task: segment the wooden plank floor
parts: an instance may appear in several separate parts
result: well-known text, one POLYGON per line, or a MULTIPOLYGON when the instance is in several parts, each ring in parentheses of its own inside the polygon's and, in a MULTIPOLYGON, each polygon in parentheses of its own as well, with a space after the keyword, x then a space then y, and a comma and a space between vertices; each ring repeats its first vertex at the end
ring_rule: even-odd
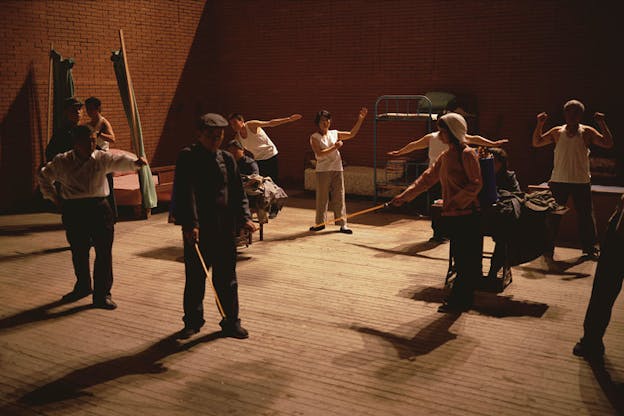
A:
MULTIPOLYGON (((314 220, 312 196, 292 191, 286 207, 265 229, 265 239, 241 250, 238 265, 241 317, 251 336, 245 341, 217 337, 219 315, 210 296, 205 299, 207 324, 195 338, 177 342, 172 335, 182 327, 183 263, 179 228, 166 222, 166 213, 155 214, 147 221, 122 221, 116 225, 113 297, 120 307, 114 311, 90 309, 88 299, 65 305, 59 304, 60 296, 70 290, 74 280, 69 253, 58 215, 48 213, 0 216, 0 415, 437 415, 609 415, 622 411, 624 368, 624 302, 618 299, 605 341, 607 348, 605 369, 595 368, 570 353, 581 333, 582 321, 592 285, 595 262, 577 263, 579 251, 558 247, 556 256, 568 270, 560 274, 547 274, 540 259, 513 269, 513 283, 501 294, 478 293, 475 309, 461 315, 441 314, 436 311, 443 296, 443 278, 447 265, 448 245, 433 245, 427 242, 431 232, 428 221, 384 211, 352 219, 353 236, 337 233, 335 226, 314 235, 306 230, 314 220)), ((373 206, 371 201, 349 201, 349 212, 373 206)))

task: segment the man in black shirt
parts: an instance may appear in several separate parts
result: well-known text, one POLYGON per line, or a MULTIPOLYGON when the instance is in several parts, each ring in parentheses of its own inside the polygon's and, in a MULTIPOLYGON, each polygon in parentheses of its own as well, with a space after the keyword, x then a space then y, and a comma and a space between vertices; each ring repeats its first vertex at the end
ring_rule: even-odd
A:
POLYGON ((66 152, 73 149, 74 142, 72 133, 73 128, 77 126, 80 118, 80 111, 83 105, 83 103, 75 97, 70 97, 65 100, 64 105, 64 113, 65 119, 63 125, 59 128, 55 130, 46 148, 46 161, 50 161, 58 154, 66 152))
POLYGON ((196 334, 205 322, 203 315, 203 303, 206 275, 196 248, 197 244, 207 267, 213 266, 212 280, 223 317, 221 324, 223 337, 248 338, 248 332, 240 325, 236 269, 236 235, 242 227, 252 232, 257 228, 252 221, 238 168, 232 155, 219 149, 223 139, 224 129, 229 124, 221 115, 208 113, 199 118, 199 129, 200 135, 197 142, 181 151, 176 164, 174 187, 173 215, 175 223, 182 226, 183 236, 186 280, 184 294, 184 326, 177 338, 184 339, 196 334))

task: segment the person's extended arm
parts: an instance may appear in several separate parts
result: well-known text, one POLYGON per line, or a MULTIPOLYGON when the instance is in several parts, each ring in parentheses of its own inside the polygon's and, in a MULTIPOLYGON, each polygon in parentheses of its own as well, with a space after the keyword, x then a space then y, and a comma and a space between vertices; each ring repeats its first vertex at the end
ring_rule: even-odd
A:
POLYGON ((440 164, 439 160, 426 170, 410 185, 403 191, 392 199, 391 203, 396 206, 400 206, 412 200, 439 181, 440 164))
POLYGON ((57 207, 60 206, 60 201, 61 199, 53 183, 57 178, 57 164, 61 163, 58 159, 54 159, 47 163, 38 173, 38 181, 40 186, 40 190, 43 198, 47 199, 53 202, 57 207))
POLYGON ((275 127, 287 123, 296 121, 302 118, 302 115, 298 114, 294 114, 290 116, 283 118, 278 118, 267 121, 253 120, 246 121, 246 125, 253 133, 257 133, 257 128, 271 127, 275 127))
POLYGON ((543 112, 537 115, 537 123, 533 133, 532 139, 532 143, 533 147, 542 147, 552 143, 554 143, 554 132, 558 131, 557 127, 552 128, 544 134, 543 131, 543 127, 548 116, 546 112, 543 112))
POLYGON ((608 149, 613 147, 614 144, 613 137, 605 121, 605 117, 603 113, 596 112, 594 115, 594 118, 600 129, 600 132, 590 127, 586 131, 590 136, 590 142, 600 147, 608 149))
POLYGON ((509 139, 502 139, 493 141, 478 135, 473 135, 465 134, 466 144, 472 145, 488 147, 493 147, 500 146, 509 142, 509 139))
POLYGON ((358 115, 358 119, 350 131, 347 132, 341 131, 338 132, 338 139, 342 141, 347 140, 354 138, 357 134, 367 114, 368 108, 362 107, 358 115))
POLYGON ((406 145, 399 150, 389 151, 387 154, 391 156, 399 156, 410 153, 414 151, 419 150, 426 149, 429 145, 431 139, 436 133, 430 133, 417 140, 411 142, 406 145))

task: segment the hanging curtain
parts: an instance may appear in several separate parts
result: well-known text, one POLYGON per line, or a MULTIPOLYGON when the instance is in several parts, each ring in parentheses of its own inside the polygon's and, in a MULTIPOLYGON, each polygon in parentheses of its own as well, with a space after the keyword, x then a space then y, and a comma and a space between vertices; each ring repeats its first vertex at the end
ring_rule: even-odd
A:
MULTIPOLYGON (((123 54, 119 51, 113 51, 111 58, 113 64, 122 101, 130 128, 132 145, 134 152, 139 156, 145 156, 142 131, 138 110, 133 89, 129 84, 126 74, 126 68, 123 54), (131 103, 134 107, 134 118, 132 113, 131 103)), ((139 182, 142 195, 143 207, 149 209, 156 207, 157 203, 157 195, 151 171, 147 164, 139 170, 139 182)))
POLYGON ((62 127, 65 121, 64 108, 64 103, 65 99, 74 96, 74 84, 72 72, 72 68, 75 62, 72 58, 63 59, 61 55, 52 48, 51 54, 53 69, 53 131, 62 127))

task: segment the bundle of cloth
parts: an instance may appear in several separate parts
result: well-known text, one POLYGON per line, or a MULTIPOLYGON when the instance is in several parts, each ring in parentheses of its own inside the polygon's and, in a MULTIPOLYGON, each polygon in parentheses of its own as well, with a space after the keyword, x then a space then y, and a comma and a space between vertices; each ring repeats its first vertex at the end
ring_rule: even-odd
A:
POLYGON ((283 189, 274 183, 270 176, 264 177, 256 174, 250 175, 242 175, 243 185, 246 194, 249 200, 250 209, 257 214, 259 224, 268 223, 268 220, 276 217, 283 207, 288 196, 283 189))

